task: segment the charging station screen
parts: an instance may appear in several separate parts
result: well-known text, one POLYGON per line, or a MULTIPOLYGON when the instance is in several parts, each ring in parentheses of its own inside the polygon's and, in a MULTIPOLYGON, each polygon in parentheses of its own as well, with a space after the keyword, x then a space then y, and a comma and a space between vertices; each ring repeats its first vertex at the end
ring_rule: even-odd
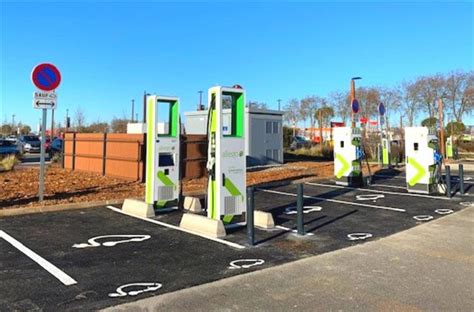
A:
POLYGON ((159 167, 174 166, 174 161, 173 154, 169 153, 160 153, 159 156, 159 167))

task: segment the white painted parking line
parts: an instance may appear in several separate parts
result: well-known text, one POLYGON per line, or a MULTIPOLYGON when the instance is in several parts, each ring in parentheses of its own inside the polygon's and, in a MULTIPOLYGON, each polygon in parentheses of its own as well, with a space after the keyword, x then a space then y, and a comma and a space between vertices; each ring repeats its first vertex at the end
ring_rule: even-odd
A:
MULTIPOLYGON (((287 232, 297 233, 297 229, 292 229, 284 226, 278 225, 276 225, 275 228, 283 230, 287 232)), ((308 232, 306 232, 305 235, 312 236, 314 235, 314 233, 308 232)))
POLYGON ((420 194, 404 193, 388 191, 375 190, 363 188, 359 188, 346 186, 334 185, 323 184, 319 183, 308 182, 304 184, 306 184, 316 186, 326 187, 331 188, 346 189, 353 190, 383 194, 387 194, 404 196, 417 197, 428 198, 436 200, 452 200, 451 198, 438 196, 433 196, 420 194))
MULTIPOLYGON (((404 213, 407 211, 405 209, 389 207, 385 206, 379 206, 367 204, 358 203, 339 200, 334 199, 330 199, 321 197, 304 195, 304 198, 314 199, 331 202, 349 205, 364 207, 369 208, 380 209, 394 211, 404 213)), ((291 193, 272 190, 261 189, 257 189, 264 192, 265 192, 284 195, 296 197, 297 195, 298 194, 291 193)))
POLYGON ((2 230, 0 230, 0 238, 4 239, 14 247, 20 251, 47 271, 60 281, 67 286, 73 285, 78 283, 76 281, 51 263, 46 260, 37 254, 17 240, 2 230))
POLYGON ((372 182, 371 186, 376 186, 389 188, 402 189, 406 190, 408 188, 405 186, 399 186, 383 184, 373 183, 372 182))
POLYGON ((132 214, 127 213, 118 208, 117 208, 113 206, 106 206, 113 211, 132 217, 145 221, 159 225, 176 230, 184 232, 190 234, 202 237, 219 243, 227 245, 234 248, 241 249, 245 249, 246 247, 242 245, 221 239, 213 237, 212 237, 199 233, 185 229, 181 228, 178 226, 173 225, 155 220, 137 216, 132 214))

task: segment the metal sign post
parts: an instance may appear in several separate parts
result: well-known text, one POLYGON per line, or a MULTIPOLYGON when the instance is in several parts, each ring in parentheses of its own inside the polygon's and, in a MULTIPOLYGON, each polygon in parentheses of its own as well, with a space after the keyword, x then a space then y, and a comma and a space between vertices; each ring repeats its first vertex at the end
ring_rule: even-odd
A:
POLYGON ((54 65, 47 63, 43 63, 34 67, 31 76, 33 83, 39 90, 33 93, 33 107, 36 109, 42 109, 41 141, 40 158, 39 196, 39 201, 43 201, 44 197, 45 162, 46 124, 47 126, 47 109, 55 110, 57 103, 57 96, 54 91, 59 85, 61 81, 61 76, 59 71, 54 65))
POLYGON ((42 112, 42 118, 41 135, 41 139, 40 160, 40 171, 39 192, 39 201, 43 201, 44 197, 44 187, 45 165, 45 144, 46 140, 45 135, 46 124, 47 114, 47 109, 43 107, 42 112))

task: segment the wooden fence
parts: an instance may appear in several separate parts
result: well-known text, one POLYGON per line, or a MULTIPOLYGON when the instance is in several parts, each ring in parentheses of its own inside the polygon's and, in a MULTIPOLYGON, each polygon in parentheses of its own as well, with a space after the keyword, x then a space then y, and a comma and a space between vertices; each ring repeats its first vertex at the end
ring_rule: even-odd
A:
MULTIPOLYGON (((65 168, 82 171, 94 172, 104 175, 136 181, 145 181, 146 152, 145 135, 141 134, 79 133, 66 133, 64 141, 64 155, 63 159, 65 168)), ((180 158, 183 179, 187 179, 200 178, 206 174, 207 151, 207 137, 204 135, 183 135, 181 138, 181 160, 180 158)))

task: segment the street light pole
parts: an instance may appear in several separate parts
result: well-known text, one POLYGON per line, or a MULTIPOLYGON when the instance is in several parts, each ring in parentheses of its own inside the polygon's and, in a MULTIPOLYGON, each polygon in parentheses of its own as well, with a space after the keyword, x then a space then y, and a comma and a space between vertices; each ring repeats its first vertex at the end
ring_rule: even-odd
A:
POLYGON ((353 77, 351 80, 350 91, 350 95, 351 101, 350 106, 351 104, 351 127, 354 128, 355 128, 356 124, 355 119, 355 115, 352 109, 352 104, 355 99, 356 99, 356 95, 355 80, 359 80, 363 78, 359 77, 353 77))
POLYGON ((132 99, 131 102, 132 102, 132 106, 131 119, 132 124, 134 121, 134 101, 136 100, 132 99))
POLYGON ((278 104, 278 111, 282 110, 280 109, 281 107, 280 103, 281 105, 281 99, 279 99, 277 100, 278 104))
POLYGON ((202 101, 202 96, 203 92, 201 89, 199 92, 198 90, 199 96, 199 102, 198 111, 203 110, 202 101))
POLYGON ((444 119, 443 106, 443 102, 442 97, 438 99, 439 118, 440 128, 440 145, 441 153, 443 157, 443 162, 444 164, 445 154, 444 133, 444 122, 443 117, 444 119))

